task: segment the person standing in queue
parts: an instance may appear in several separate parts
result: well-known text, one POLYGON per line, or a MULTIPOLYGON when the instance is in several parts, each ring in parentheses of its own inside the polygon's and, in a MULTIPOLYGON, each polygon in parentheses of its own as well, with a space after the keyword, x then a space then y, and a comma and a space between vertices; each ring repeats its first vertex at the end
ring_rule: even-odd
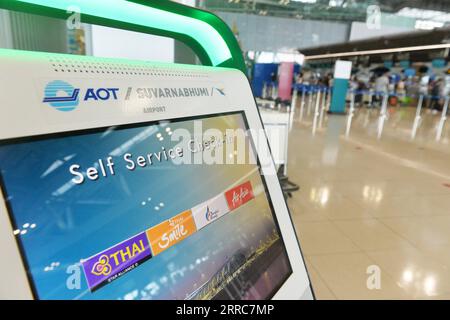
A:
POLYGON ((384 73, 378 77, 375 82, 375 90, 376 100, 378 104, 379 102, 381 107, 382 101, 384 96, 388 94, 389 84, 389 78, 386 73, 384 73))

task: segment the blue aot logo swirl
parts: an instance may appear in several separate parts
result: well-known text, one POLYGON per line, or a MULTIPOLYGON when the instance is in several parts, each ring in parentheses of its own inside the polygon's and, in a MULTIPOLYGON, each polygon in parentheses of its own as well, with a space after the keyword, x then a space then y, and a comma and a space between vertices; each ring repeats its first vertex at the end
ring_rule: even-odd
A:
POLYGON ((47 84, 45 91, 45 96, 43 102, 48 103, 57 110, 65 112, 74 110, 79 104, 79 97, 80 89, 76 89, 68 83, 60 80, 56 80, 47 84))

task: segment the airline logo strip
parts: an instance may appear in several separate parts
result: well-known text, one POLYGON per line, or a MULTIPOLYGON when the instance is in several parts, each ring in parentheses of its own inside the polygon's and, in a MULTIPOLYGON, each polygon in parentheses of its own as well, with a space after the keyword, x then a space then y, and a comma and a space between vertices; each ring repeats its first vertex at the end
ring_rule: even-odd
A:
POLYGON ((92 292, 104 285, 113 281, 138 266, 142 263, 166 250, 187 238, 199 230, 248 202, 254 198, 251 182, 248 181, 196 206, 190 210, 185 211, 137 235, 95 255, 83 261, 82 264, 89 288, 92 292))
POLYGON ((82 264, 88 285, 90 290, 94 291, 104 285, 114 280, 133 269, 143 262, 152 257, 149 242, 145 233, 143 232, 108 249, 82 262, 82 264))
POLYGON ((188 210, 169 219, 146 231, 149 240, 151 244, 152 251, 155 256, 167 249, 180 242, 197 231, 192 215, 191 210, 188 210))

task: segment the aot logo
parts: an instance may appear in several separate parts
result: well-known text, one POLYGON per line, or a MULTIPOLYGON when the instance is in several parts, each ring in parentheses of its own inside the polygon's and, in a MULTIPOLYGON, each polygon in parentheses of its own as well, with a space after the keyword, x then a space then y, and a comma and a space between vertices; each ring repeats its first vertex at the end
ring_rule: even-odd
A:
POLYGON ((71 111, 75 109, 79 104, 79 95, 80 89, 75 89, 73 86, 66 82, 58 80, 48 83, 45 89, 45 96, 43 100, 44 103, 49 103, 49 105, 60 111, 71 111))
MULTIPOLYGON (((72 85, 64 81, 56 80, 48 83, 45 89, 45 96, 43 100, 44 103, 48 103, 57 110, 66 112, 74 110, 79 105, 81 89, 73 87, 72 85)), ((99 101, 118 100, 118 94, 119 88, 87 88, 83 96, 83 101, 99 101)))
POLYGON ((101 100, 104 101, 111 100, 115 100, 119 99, 117 94, 119 90, 119 88, 100 88, 96 89, 92 88, 88 88, 86 92, 84 99, 84 101, 94 100, 95 101, 101 100))

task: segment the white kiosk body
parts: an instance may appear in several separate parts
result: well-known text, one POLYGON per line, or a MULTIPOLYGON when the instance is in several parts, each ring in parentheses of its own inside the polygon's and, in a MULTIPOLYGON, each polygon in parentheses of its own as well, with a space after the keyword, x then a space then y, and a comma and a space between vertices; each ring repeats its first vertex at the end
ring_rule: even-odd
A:
POLYGON ((0 50, 0 245, 2 252, 0 298, 32 299, 312 299, 312 291, 293 225, 277 177, 258 112, 246 77, 239 71, 231 69, 141 62, 122 60, 0 50))

